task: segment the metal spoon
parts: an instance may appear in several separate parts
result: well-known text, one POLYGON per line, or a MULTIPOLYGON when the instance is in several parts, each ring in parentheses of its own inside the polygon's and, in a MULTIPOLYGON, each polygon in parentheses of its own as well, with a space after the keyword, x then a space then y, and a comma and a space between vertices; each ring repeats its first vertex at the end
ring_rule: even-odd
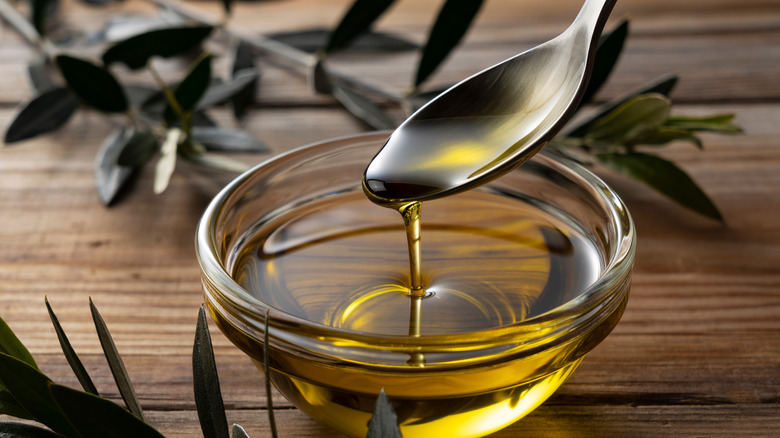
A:
POLYGON ((384 146, 368 165, 363 178, 364 191, 373 202, 389 206, 433 199, 463 191, 496 178, 524 162, 544 146, 559 130, 575 110, 588 83, 598 40, 616 0, 586 0, 578 15, 568 29, 554 39, 493 66, 457 84, 434 99, 413 114, 393 132, 384 146))

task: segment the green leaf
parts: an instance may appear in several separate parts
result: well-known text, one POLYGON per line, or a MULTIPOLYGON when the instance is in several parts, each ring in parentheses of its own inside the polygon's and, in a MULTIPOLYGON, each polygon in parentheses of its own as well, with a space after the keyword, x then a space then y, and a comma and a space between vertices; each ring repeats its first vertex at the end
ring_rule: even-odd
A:
POLYGON ((213 30, 213 26, 188 26, 152 30, 129 38, 114 44, 103 53, 102 58, 104 64, 109 65, 118 62, 123 63, 129 68, 135 70, 145 67, 148 61, 155 56, 166 58, 178 55, 197 47, 208 37, 213 30))
MULTIPOLYGON (((0 415, 6 415, 17 418, 34 420, 34 416, 21 406, 21 405, 10 393, 0 380, 0 415)), ((1 433, 0 437, 2 437, 1 433)))
POLYGON ((197 126, 192 128, 191 133, 191 138, 195 141, 204 145, 207 151, 238 153, 268 153, 270 150, 266 144, 258 140, 246 131, 220 127, 203 127, 197 126))
POLYGON ((155 167, 154 192, 156 195, 164 192, 168 185, 175 168, 178 145, 184 133, 178 128, 172 128, 167 131, 166 138, 161 148, 159 157, 155 167))
POLYGON ((199 311, 192 357, 194 393, 198 416, 204 436, 215 438, 229 438, 229 431, 223 401, 220 390, 219 382, 206 315, 202 305, 199 311))
POLYGON ((703 117, 696 117, 673 115, 667 118, 665 125, 668 126, 691 131, 707 131, 721 133, 739 133, 743 130, 738 126, 732 123, 734 116, 733 114, 723 114, 703 117))
POLYGON ((391 129, 397 126, 394 120, 391 119, 381 108, 368 98, 346 86, 337 83, 333 85, 332 94, 337 101, 356 117, 375 129, 391 129))
POLYGON ((99 395, 98 391, 93 382, 69 341, 47 298, 45 298, 45 304, 56 333, 63 352, 71 368, 82 386, 84 390, 95 395, 99 395))
POLYGON ((117 198, 122 188, 126 187, 133 173, 133 167, 117 165, 118 160, 122 152, 135 135, 135 128, 131 126, 124 126, 114 130, 101 146, 98 152, 95 164, 95 178, 97 191, 100 201, 105 205, 111 205, 117 198))
POLYGON ((271 386, 271 378, 269 368, 269 339, 270 317, 270 308, 267 308, 265 314, 263 337, 263 370, 264 376, 267 408, 269 424, 273 438, 277 438, 278 436, 273 405, 273 400, 271 386))
POLYGON ((48 385, 52 381, 37 369, 18 359, 0 352, 0 379, 10 393, 27 412, 36 420, 57 432, 70 437, 78 436, 60 410, 59 406, 48 391, 48 385))
POLYGON ((672 103, 667 97, 657 93, 640 95, 630 99, 594 122, 589 128, 586 135, 586 140, 620 144, 648 134, 663 124, 667 117, 672 103))
POLYGON ((143 421, 144 419, 142 408, 138 400, 123 361, 120 356, 107 326, 90 297, 90 309, 95 327, 104 353, 119 391, 129 411, 139 419, 143 421))
POLYGON ((723 220, 721 215, 716 206, 696 183, 682 170, 671 162, 657 156, 643 153, 633 152, 624 154, 610 153, 597 155, 597 159, 609 168, 627 175, 644 183, 682 206, 705 216, 719 221, 723 220))
POLYGON ((55 0, 31 0, 31 20, 37 32, 43 37, 46 33, 46 22, 48 17, 54 15, 58 6, 58 2, 55 0))
POLYGON ((232 69, 232 76, 235 81, 239 78, 248 74, 254 73, 255 79, 247 84, 237 93, 231 98, 231 102, 234 116, 236 120, 242 120, 247 113, 249 109, 255 102, 255 98, 259 85, 260 72, 255 62, 255 53, 253 48, 245 41, 241 41, 237 46, 232 69))
POLYGON ((75 95, 66 87, 59 87, 42 93, 27 104, 16 117, 6 132, 4 140, 6 144, 18 142, 55 130, 67 122, 79 107, 79 102, 75 95))
MULTIPOLYGON (((357 36, 340 49, 348 51, 374 54, 381 53, 405 52, 419 49, 419 45, 408 40, 389 34, 369 30, 357 36)), ((327 29, 316 28, 296 31, 273 33, 265 36, 308 53, 314 53, 324 46, 331 32, 327 29)))
POLYGON ((13 422, 0 422, 0 438, 57 438, 61 436, 52 431, 38 426, 13 422))
POLYGON ((120 84, 108 70, 89 61, 66 55, 58 55, 55 59, 58 67, 69 87, 83 102, 103 112, 125 112, 128 108, 128 101, 120 84))
POLYGON ((135 131, 122 149, 116 162, 120 166, 134 167, 139 166, 149 161, 158 150, 159 146, 156 136, 149 131, 135 131))
POLYGON ((459 42, 465 34, 483 3, 483 0, 447 0, 442 7, 430 32, 417 68, 414 84, 414 89, 420 86, 439 66, 459 42))
POLYGON ((401 435, 396 414, 383 388, 380 392, 376 402, 372 417, 369 423, 367 438, 401 438, 401 435))
POLYGON ((579 138, 584 137, 589 127, 597 120, 601 118, 629 100, 639 95, 655 93, 661 94, 668 97, 677 82, 677 75, 671 75, 652 82, 628 93, 625 95, 606 103, 599 107, 595 114, 572 129, 566 129, 565 136, 579 138))
POLYGON ((20 360, 34 368, 39 369, 34 359, 28 350, 18 338, 4 320, 0 317, 0 353, 3 353, 20 360))
POLYGON ((237 424, 233 424, 231 438, 250 438, 246 431, 245 431, 243 427, 237 424))
POLYGON ((370 29, 372 25, 394 2, 394 0, 355 0, 351 7, 343 17, 338 25, 330 35, 322 50, 323 56, 329 54, 333 51, 347 46, 354 38, 370 29))
POLYGON ((259 72, 255 69, 245 69, 237 72, 230 81, 213 84, 208 87, 202 98, 198 102, 197 109, 205 109, 222 104, 234 98, 238 94, 246 91, 253 84, 257 84, 259 77, 259 72))
POLYGON ((660 145, 675 141, 685 141, 693 144, 700 149, 702 149, 703 145, 700 139, 687 130, 661 126, 652 132, 645 135, 645 136, 633 139, 627 144, 632 145, 660 145))
POLYGON ((628 34, 629 23, 628 19, 623 19, 616 27, 609 32, 602 35, 599 41, 589 82, 580 104, 581 105, 591 100, 594 95, 596 94, 606 81, 613 70, 618 60, 628 34))
POLYGON ((67 417, 70 422, 82 438, 163 438, 162 434, 118 405, 110 401, 91 394, 79 391, 53 383, 49 383, 49 391, 67 417))
POLYGON ((232 0, 224 0, 222 1, 224 10, 227 15, 230 15, 231 13, 232 0))
MULTIPOLYGON (((188 113, 194 110, 199 100, 203 97, 211 82, 211 56, 207 54, 199 58, 183 80, 180 82, 174 91, 175 98, 182 111, 188 113)), ((169 121, 174 120, 177 115, 174 109, 169 103, 165 111, 165 119, 169 121)))

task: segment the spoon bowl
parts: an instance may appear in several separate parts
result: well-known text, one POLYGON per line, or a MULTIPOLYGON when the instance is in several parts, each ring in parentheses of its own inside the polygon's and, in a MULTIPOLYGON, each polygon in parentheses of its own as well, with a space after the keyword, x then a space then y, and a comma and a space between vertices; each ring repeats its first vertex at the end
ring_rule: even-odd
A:
POLYGON ((578 15, 568 29, 554 39, 493 66, 462 81, 438 96, 413 114, 393 132, 383 147, 368 165, 363 176, 363 189, 370 200, 383 205, 394 205, 433 199, 463 191, 496 178, 523 163, 544 146, 568 120, 577 107, 587 87, 599 38, 616 0, 586 0, 578 15))

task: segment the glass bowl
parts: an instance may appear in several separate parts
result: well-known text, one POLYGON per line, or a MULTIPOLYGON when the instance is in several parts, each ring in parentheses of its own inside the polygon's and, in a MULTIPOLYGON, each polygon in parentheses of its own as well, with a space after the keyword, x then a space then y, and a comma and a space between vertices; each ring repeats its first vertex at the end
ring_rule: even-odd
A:
POLYGON ((423 207, 422 245, 425 252, 427 235, 438 252, 433 258, 423 253, 423 273, 428 259, 433 270, 454 271, 464 285, 470 277, 490 272, 466 292, 459 286, 435 286, 413 331, 413 317, 398 318, 399 309, 413 309, 404 295, 403 227, 399 214, 373 205, 361 193, 362 171, 390 133, 376 132, 323 141, 276 156, 240 175, 214 198, 199 223, 195 241, 207 306, 222 332, 262 368, 267 353, 270 380, 289 401, 318 421, 355 438, 365 436, 377 395, 384 388, 395 408, 404 437, 429 436, 467 437, 484 436, 517 421, 544 401, 569 377, 586 354, 607 336, 620 319, 628 298, 636 240, 632 218, 616 194, 601 180, 576 163, 542 152, 515 170, 477 190, 456 195, 423 207), (466 234, 436 236, 439 230, 489 234, 497 217, 510 231, 490 234, 508 242, 525 242, 534 256, 513 258, 477 245, 459 245, 466 234), (284 258, 331 240, 334 235, 373 239, 371 231, 379 229, 402 242, 368 241, 346 250, 346 256, 327 248, 303 261, 284 258), (366 287, 376 269, 382 280, 366 287), (476 203, 467 208, 458 207, 469 199, 476 203), (372 256, 383 262, 372 266, 372 256), (385 276, 385 264, 394 274, 385 276))

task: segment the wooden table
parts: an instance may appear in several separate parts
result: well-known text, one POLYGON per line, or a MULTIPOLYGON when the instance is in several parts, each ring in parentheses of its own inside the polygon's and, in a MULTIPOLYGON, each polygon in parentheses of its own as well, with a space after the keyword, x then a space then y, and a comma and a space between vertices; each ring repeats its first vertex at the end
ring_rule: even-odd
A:
MULTIPOLYGON (((780 426, 780 5, 776 0, 620 0, 612 17, 631 16, 631 35, 619 66, 598 99, 605 100, 672 71, 682 76, 673 98, 676 113, 695 115, 734 112, 745 133, 737 136, 704 135, 703 152, 682 143, 659 151, 686 169, 721 208, 725 225, 693 215, 633 181, 605 172, 600 173, 622 196, 635 218, 639 239, 632 296, 621 322, 610 336, 589 355, 573 376, 548 402, 517 424, 495 435, 500 437, 777 436, 780 426)), ((193 246, 194 227, 205 205, 232 176, 182 164, 164 195, 152 195, 153 167, 148 165, 124 201, 111 209, 99 205, 93 183, 93 158, 102 140, 120 121, 84 110, 59 132, 0 150, 0 313, 34 354, 43 370, 59 383, 79 387, 59 348, 42 300, 47 296, 101 393, 120 402, 89 317, 88 298, 92 297, 112 331, 151 423, 169 437, 200 436, 193 400, 190 356, 198 307, 202 300, 193 246)), ((579 7, 579 0, 490 0, 461 48, 433 80, 449 83, 550 37, 564 28, 579 7)), ((260 104, 244 126, 278 152, 307 142, 366 130, 330 99, 313 95, 299 76, 267 64, 260 93, 260 104)), ((229 421, 242 424, 253 437, 269 436, 263 380, 249 360, 212 327, 217 359, 229 421)), ((294 0, 238 3, 232 27, 248 31, 267 32, 333 25, 350 1, 294 0)), ((0 43, 0 125, 7 127, 22 103, 33 96, 23 71, 33 52, 12 30, 4 26, 0 43)), ((403 1, 378 26, 421 42, 440 1, 403 1)), ((400 89, 408 84, 416 58, 411 53, 353 67, 355 72, 377 83, 400 89)), ((281 437, 338 436, 315 423, 279 396, 274 398, 281 437)), ((79 7, 65 1, 66 24, 97 28, 106 11, 79 7)), ((191 2, 216 17, 220 2, 191 2)), ((136 0, 117 7, 151 12, 149 5, 136 0)), ((248 164, 264 157, 243 157, 248 164)), ((215 117, 228 121, 227 111, 215 117)))

